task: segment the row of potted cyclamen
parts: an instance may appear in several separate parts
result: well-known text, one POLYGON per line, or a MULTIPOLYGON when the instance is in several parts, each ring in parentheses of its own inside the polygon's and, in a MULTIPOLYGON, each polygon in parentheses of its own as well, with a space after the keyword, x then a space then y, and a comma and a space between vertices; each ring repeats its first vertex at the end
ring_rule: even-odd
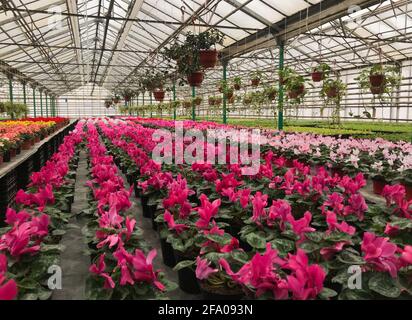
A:
POLYGON ((92 275, 88 281, 88 299, 136 299, 161 297, 169 290, 173 289, 173 284, 167 281, 161 271, 153 269, 153 261, 157 254, 155 249, 147 251, 147 246, 143 240, 141 231, 136 225, 136 221, 129 209, 132 204, 129 198, 133 189, 126 190, 122 178, 118 172, 111 156, 107 155, 106 149, 99 140, 99 135, 93 123, 88 121, 87 128, 89 159, 91 178, 87 184, 90 188, 89 200, 90 208, 86 212, 90 218, 87 228, 87 238, 93 263, 90 268, 92 275))
POLYGON ((15 200, 17 208, 7 208, 5 223, 8 225, 1 230, 0 245, 0 299, 13 299, 17 297, 21 299, 49 299, 52 293, 51 288, 47 286, 48 271, 51 266, 59 264, 60 252, 64 249, 59 243, 67 228, 68 221, 70 217, 70 207, 73 200, 74 188, 78 158, 78 148, 83 138, 82 125, 80 122, 74 131, 65 137, 59 149, 39 172, 32 173, 27 191, 19 190, 15 200), (11 266, 8 270, 7 265, 11 266))
MULTIPOLYGON (((292 166, 292 161, 296 159, 314 167, 320 165, 326 166, 334 174, 354 176, 361 171, 366 178, 371 178, 373 182, 373 189, 376 194, 381 194, 385 185, 399 183, 405 186, 407 198, 412 200, 412 144, 400 141, 396 143, 380 139, 371 140, 367 139, 340 138, 304 133, 282 133, 272 130, 266 130, 262 135, 262 144, 270 146, 275 153, 284 156, 287 160, 287 165, 292 166)), ((195 128, 199 130, 205 130, 211 128, 233 129, 233 127, 207 122, 184 121, 183 125, 185 129, 195 128)), ((170 129, 174 127, 174 121, 134 118, 140 123, 154 127, 166 127, 170 129)))
MULTIPOLYGON (((389 291, 385 292, 375 285, 379 277, 388 277, 391 284, 398 283, 403 275, 404 267, 411 262, 410 252, 411 247, 406 245, 398 247, 388 239, 378 235, 390 235, 398 242, 412 226, 410 219, 410 212, 404 198, 405 193, 402 187, 386 187, 385 194, 388 200, 388 208, 373 208, 369 210, 380 211, 379 224, 372 217, 359 191, 365 182, 360 174, 356 179, 331 177, 323 170, 310 180, 299 181, 299 175, 307 176, 309 168, 295 162, 296 168, 288 170, 283 177, 279 176, 272 177, 269 190, 283 190, 283 194, 254 192, 249 188, 237 188, 244 183, 236 182, 233 175, 222 175, 223 179, 214 179, 209 166, 192 166, 192 171, 201 171, 203 180, 209 178, 215 185, 214 192, 209 193, 209 198, 220 197, 211 203, 205 195, 200 196, 201 205, 193 208, 187 200, 193 191, 187 189, 185 180, 178 177, 176 181, 166 183, 166 188, 176 191, 163 200, 163 207, 168 210, 159 217, 158 221, 167 223, 166 239, 177 249, 188 251, 200 245, 205 255, 200 254, 196 259, 196 273, 199 279, 207 281, 208 289, 217 292, 225 291, 232 281, 243 287, 248 292, 252 286, 254 294, 259 296, 276 289, 275 283, 261 291, 257 282, 254 287, 250 278, 239 282, 240 275, 233 273, 224 259, 228 258, 241 269, 248 270, 253 267, 253 262, 271 254, 274 246, 278 253, 284 261, 271 262, 273 270, 267 276, 271 278, 276 275, 285 290, 277 294, 273 291, 276 298, 289 296, 284 292, 290 292, 292 297, 298 299, 313 298, 319 294, 323 297, 329 297, 335 294, 330 289, 323 289, 323 282, 339 287, 341 296, 353 294, 347 287, 342 279, 347 274, 347 264, 354 264, 362 269, 371 286, 369 294, 391 295, 389 291), (318 261, 322 256, 322 269, 306 265, 306 269, 317 269, 317 275, 323 280, 314 287, 304 289, 308 284, 313 282, 307 271, 300 270, 295 272, 306 274, 306 278, 297 280, 292 276, 284 278, 282 268, 289 270, 285 258, 299 257, 307 261, 307 253, 312 261, 318 261), (314 201, 316 198, 319 204, 312 206, 313 213, 296 209, 296 202, 314 201), (375 247, 391 248, 389 258, 384 256, 373 257, 367 254, 375 247), (253 249, 246 253, 239 247, 238 235, 253 249), (238 214, 243 216, 240 234, 234 224, 238 214), (339 263, 338 271, 329 270, 328 264, 339 263), (225 220, 229 222, 233 234, 229 235, 221 229, 228 229, 225 220), (267 208, 268 199, 275 199, 271 207, 267 208), (385 264, 387 258, 391 261, 392 265, 385 264), (206 272, 206 276, 201 274, 202 267, 206 272), (259 252, 266 249, 263 257, 259 252), (345 220, 351 221, 354 225, 349 225, 345 220), (390 216, 394 212, 399 216, 390 216), (375 234, 367 231, 376 230, 375 234), (318 229, 312 227, 314 222, 318 229), (209 267, 210 262, 215 268, 209 267)), ((146 182, 153 181, 155 186, 172 175, 156 172, 153 176, 145 178, 146 182)), ((270 159, 266 157, 266 169, 273 163, 277 163, 278 169, 283 168, 284 159, 270 159)), ((177 268, 182 270, 193 264, 193 261, 182 261, 177 268)), ((125 134, 121 124, 117 123, 116 131, 125 134)), ((269 170, 260 170, 270 176, 269 170)), ((396 297, 401 296, 401 290, 398 291, 396 297)), ((261 281, 268 279, 262 276, 261 281)), ((251 249, 243 246, 247 250, 251 249)))

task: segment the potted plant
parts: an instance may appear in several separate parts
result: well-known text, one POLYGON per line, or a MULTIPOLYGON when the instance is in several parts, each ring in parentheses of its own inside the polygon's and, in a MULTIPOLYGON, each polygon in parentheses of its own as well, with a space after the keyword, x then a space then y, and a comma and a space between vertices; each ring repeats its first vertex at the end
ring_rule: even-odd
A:
POLYGON ((323 80, 328 77, 331 70, 330 66, 328 64, 324 63, 320 63, 319 65, 313 68, 311 75, 314 82, 319 82, 323 80))
POLYGON ((288 82, 289 78, 296 77, 297 75, 295 71, 292 68, 288 67, 284 67, 283 69, 279 71, 279 81, 281 85, 285 85, 288 82))
POLYGON ((251 85, 254 87, 257 87, 259 85, 263 75, 262 71, 258 70, 255 71, 250 74, 251 85))
POLYGON ((356 79, 360 86, 363 91, 370 91, 373 95, 377 95, 381 99, 384 95, 391 96, 394 91, 398 88, 401 82, 402 78, 399 67, 395 66, 385 66, 381 64, 376 64, 371 67, 364 69, 356 79))
POLYGON ((270 102, 276 99, 278 92, 278 90, 276 86, 274 85, 265 85, 264 88, 263 92, 264 94, 267 98, 269 102, 270 102))
POLYGON ((199 62, 201 67, 205 69, 210 68, 214 68, 218 60, 218 53, 215 47, 217 43, 218 44, 223 45, 224 35, 218 30, 213 28, 198 34, 194 34, 189 31, 186 37, 185 46, 191 48, 199 57, 199 62))
POLYGON ((197 97, 193 98, 193 102, 196 106, 200 106, 203 100, 203 98, 199 96, 195 96, 197 97))
POLYGON ((323 84, 322 89, 320 93, 321 96, 324 101, 324 107, 320 109, 323 114, 323 109, 331 104, 333 106, 332 117, 332 124, 340 124, 340 116, 341 102, 342 98, 346 93, 347 85, 343 83, 340 79, 327 79, 323 84))
POLYGON ((209 96, 208 98, 208 102, 210 106, 213 106, 215 103, 215 97, 213 96, 209 96))
POLYGON ((182 103, 183 108, 186 109, 190 109, 192 106, 192 99, 185 99, 182 103))
POLYGON ((118 104, 120 102, 120 98, 121 99, 119 94, 115 93, 114 97, 112 99, 113 104, 118 104))
POLYGON ((233 78, 232 82, 233 84, 234 89, 237 91, 239 91, 241 89, 242 83, 242 78, 238 76, 238 77, 233 78))
POLYGON ((287 82, 285 84, 285 88, 286 90, 288 95, 288 99, 292 101, 292 103, 301 103, 306 93, 305 86, 305 80, 303 76, 299 75, 295 75, 295 76, 288 78, 287 82))

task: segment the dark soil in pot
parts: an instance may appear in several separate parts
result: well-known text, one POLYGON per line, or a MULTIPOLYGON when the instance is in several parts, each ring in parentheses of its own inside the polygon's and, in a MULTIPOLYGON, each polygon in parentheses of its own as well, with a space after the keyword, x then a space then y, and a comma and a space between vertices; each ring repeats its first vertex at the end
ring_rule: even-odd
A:
MULTIPOLYGON (((187 293, 196 294, 200 294, 200 288, 194 271, 189 267, 182 269, 178 271, 178 282, 180 289, 187 293)), ((195 259, 196 255, 195 253, 186 254, 178 251, 174 250, 174 252, 176 263, 186 260, 191 260, 195 259)))
POLYGON ((204 300, 240 300, 244 297, 244 293, 240 287, 229 288, 225 287, 215 287, 211 286, 205 281, 198 281, 201 292, 204 300))

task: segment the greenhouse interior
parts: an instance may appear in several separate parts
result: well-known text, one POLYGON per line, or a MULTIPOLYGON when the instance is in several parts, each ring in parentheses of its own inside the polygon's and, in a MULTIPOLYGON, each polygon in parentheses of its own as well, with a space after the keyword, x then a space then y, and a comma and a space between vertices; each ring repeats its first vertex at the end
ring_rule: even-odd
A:
POLYGON ((412 39, 412 0, 75 0, 0 0, 0 300, 232 300, 246 309, 221 309, 222 314, 248 313, 246 305, 258 300, 408 300, 412 298, 412 39))

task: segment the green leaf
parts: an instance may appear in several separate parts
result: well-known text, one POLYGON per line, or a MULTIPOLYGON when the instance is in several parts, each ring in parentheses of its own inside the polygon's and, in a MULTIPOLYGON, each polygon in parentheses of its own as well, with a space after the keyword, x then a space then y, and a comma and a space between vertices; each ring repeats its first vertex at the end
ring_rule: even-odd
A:
POLYGON ((323 299, 324 300, 328 300, 333 297, 337 296, 337 292, 331 289, 327 288, 323 288, 322 292, 319 294, 319 298, 323 299))
POLYGON ((57 229, 55 230, 53 230, 52 235, 57 236, 61 236, 67 233, 66 232, 65 230, 57 229))
POLYGON ((378 272, 371 277, 368 283, 369 289, 375 292, 376 292, 385 297, 392 298, 397 298, 400 296, 401 292, 400 288, 393 278, 387 273, 383 272, 378 272))
POLYGON ((361 256, 357 255, 354 253, 350 252, 347 250, 345 250, 337 256, 339 261, 340 261, 343 263, 351 265, 360 265, 365 264, 365 262, 361 256))
POLYGON ((266 239, 263 237, 255 233, 251 233, 246 236, 246 240, 248 243, 248 244, 257 249, 264 249, 266 246, 266 239))
POLYGON ((175 265, 176 266, 172 269, 175 271, 179 271, 179 270, 193 266, 195 263, 195 261, 191 260, 186 260, 182 261, 175 265))
POLYGON ((323 240, 324 236, 324 233, 320 232, 309 232, 305 234, 305 237, 310 240, 314 242, 318 243, 323 240))

